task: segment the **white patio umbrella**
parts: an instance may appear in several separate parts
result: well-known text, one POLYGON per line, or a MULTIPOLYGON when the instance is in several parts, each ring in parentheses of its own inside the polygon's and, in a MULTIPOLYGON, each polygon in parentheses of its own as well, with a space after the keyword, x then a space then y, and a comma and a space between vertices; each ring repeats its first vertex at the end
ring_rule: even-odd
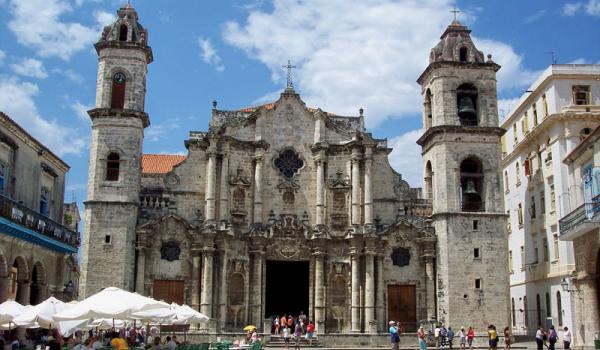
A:
POLYGON ((127 326, 127 323, 123 320, 117 319, 99 318, 101 319, 96 319, 89 323, 84 327, 89 328, 97 328, 103 330, 108 330, 113 328, 114 327, 118 328, 122 328, 127 326))
POLYGON ((15 301, 8 300, 0 304, 0 324, 8 323, 12 322, 15 317, 18 316, 26 310, 26 307, 15 301))
POLYGON ((148 310, 163 308, 168 304, 138 294, 125 291, 115 287, 108 287, 101 291, 54 315, 53 317, 54 321, 95 319, 99 318, 122 319, 129 319, 132 313, 148 310))
POLYGON ((175 303, 171 303, 168 307, 143 311, 132 314, 132 317, 145 322, 154 322, 167 325, 174 324, 191 324, 209 321, 208 317, 186 305, 179 305, 175 303))
POLYGON ((68 307, 65 303, 53 297, 51 297, 46 300, 26 310, 12 320, 18 326, 30 327, 31 329, 37 323, 39 327, 48 328, 52 328, 54 323, 53 316, 57 313, 62 311, 68 307))
POLYGON ((175 320, 176 318, 175 324, 194 324, 208 321, 210 318, 187 305, 182 305, 172 304, 172 308, 174 305, 175 316, 175 320))

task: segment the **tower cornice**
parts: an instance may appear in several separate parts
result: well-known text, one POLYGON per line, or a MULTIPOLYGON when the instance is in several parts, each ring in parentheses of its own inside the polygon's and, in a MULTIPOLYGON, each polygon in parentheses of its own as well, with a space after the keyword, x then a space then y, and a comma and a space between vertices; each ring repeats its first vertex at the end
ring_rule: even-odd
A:
POLYGON ((88 111, 88 114, 93 121, 96 118, 132 118, 136 118, 141 120, 144 128, 149 127, 150 123, 149 117, 147 113, 135 110, 127 109, 101 108, 96 108, 88 111))
POLYGON ((117 41, 111 41, 104 40, 97 42, 94 46, 98 55, 100 55, 100 51, 107 48, 123 49, 132 50, 137 50, 142 51, 145 55, 147 65, 153 61, 153 55, 151 47, 146 45, 141 45, 137 43, 117 41))
POLYGON ((439 126, 435 126, 428 129, 425 132, 416 142, 419 145, 423 147, 428 143, 430 139, 436 135, 449 133, 454 134, 465 134, 488 135, 494 135, 499 137, 503 135, 506 131, 505 129, 498 127, 467 126, 453 125, 443 125, 439 126))
POLYGON ((479 62, 466 62, 444 61, 438 61, 434 62, 431 62, 419 77, 416 82, 423 85, 426 80, 427 76, 435 69, 444 68, 460 68, 487 69, 492 70, 496 72, 502 67, 496 63, 491 61, 483 63, 479 62))

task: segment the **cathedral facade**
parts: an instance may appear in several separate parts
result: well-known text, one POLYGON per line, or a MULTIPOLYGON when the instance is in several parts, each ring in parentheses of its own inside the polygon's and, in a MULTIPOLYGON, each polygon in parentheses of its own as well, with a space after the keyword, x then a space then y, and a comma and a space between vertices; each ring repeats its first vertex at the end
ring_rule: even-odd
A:
POLYGON ((85 297, 111 285, 166 300, 189 304, 211 318, 206 331, 215 332, 237 331, 248 323, 269 330, 272 315, 307 313, 320 334, 350 332, 372 333, 385 332, 388 320, 400 321, 406 331, 414 331, 421 320, 438 320, 453 325, 508 325, 508 281, 501 274, 507 271, 506 237, 501 183, 497 182, 501 130, 497 128, 495 73, 500 66, 484 58, 471 41, 468 30, 457 22, 448 27, 419 82, 424 88, 424 135, 419 141, 425 150, 425 191, 412 187, 389 165, 387 140, 378 139, 365 130, 363 110, 354 116, 342 116, 306 106, 290 83, 274 103, 238 110, 223 110, 214 102, 208 131, 191 131, 185 145, 188 151, 186 156, 142 154, 143 133, 151 120, 144 110, 147 65, 154 60, 145 29, 139 24, 136 11, 128 5, 119 10, 117 21, 105 28, 96 47, 99 56, 96 107, 88 112, 93 122, 79 293, 85 297), (470 100, 472 108, 468 116, 464 108, 470 100), (474 257, 473 249, 478 249, 481 255, 474 257))

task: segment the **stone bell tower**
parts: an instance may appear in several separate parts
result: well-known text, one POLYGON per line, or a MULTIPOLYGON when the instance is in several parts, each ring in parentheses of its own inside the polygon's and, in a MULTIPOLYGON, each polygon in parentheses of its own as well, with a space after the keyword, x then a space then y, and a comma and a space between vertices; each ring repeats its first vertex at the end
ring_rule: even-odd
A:
POLYGON ((484 331, 489 324, 493 324, 499 329, 509 324, 509 296, 507 235, 501 176, 501 154, 500 137, 505 131, 498 127, 496 84, 496 73, 501 67, 493 62, 489 54, 485 60, 483 53, 476 48, 470 36, 470 30, 455 19, 443 33, 440 42, 431 51, 428 66, 419 78, 424 103, 423 124, 424 133, 417 142, 422 147, 424 167, 424 184, 426 196, 432 201, 434 226, 438 239, 436 266, 437 319, 447 326, 457 327, 473 325, 477 331, 484 331))
POLYGON ((88 191, 85 207, 85 221, 82 250, 82 272, 80 280, 80 294, 86 297, 108 286, 114 286, 132 291, 134 285, 135 233, 138 209, 141 172, 141 156, 144 130, 149 124, 149 117, 144 111, 147 65, 153 61, 152 51, 147 42, 147 31, 139 24, 136 10, 128 4, 118 10, 116 22, 104 28, 100 39, 95 45, 99 58, 95 109, 88 111, 92 121, 92 138, 90 148, 88 191))

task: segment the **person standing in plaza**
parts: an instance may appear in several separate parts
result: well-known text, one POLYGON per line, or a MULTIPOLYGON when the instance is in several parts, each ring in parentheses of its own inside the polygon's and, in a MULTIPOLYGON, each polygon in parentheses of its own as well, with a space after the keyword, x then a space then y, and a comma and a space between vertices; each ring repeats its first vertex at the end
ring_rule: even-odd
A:
POLYGON ((422 325, 421 325, 417 333, 419 341, 419 346, 420 350, 427 350, 427 346, 425 338, 425 332, 422 325))
POLYGON ((458 334, 459 338, 459 346, 460 350, 465 350, 466 346, 466 341, 467 335, 465 330, 462 326, 458 334))
POLYGON ((440 346, 445 348, 446 344, 447 330, 445 326, 445 325, 442 324, 439 334, 440 342, 440 346))
POLYGON ((275 335, 279 335, 279 326, 280 328, 279 317, 277 316, 276 315, 273 321, 274 323, 274 333, 275 335))
POLYGON ((447 334, 447 342, 450 349, 454 348, 453 347, 453 339, 455 335, 454 332, 451 327, 448 327, 447 334))
POLYGON ((315 327, 312 321, 309 321, 308 326, 307 324, 306 338, 309 342, 309 346, 312 346, 312 340, 314 335, 314 331, 315 327))
POLYGON ((537 347, 537 350, 543 350, 545 337, 546 337, 546 333, 544 331, 543 327, 540 326, 537 331, 536 334, 535 339, 537 347))
POLYGON ((441 332, 440 324, 436 324, 436 328, 434 330, 434 335, 436 342, 436 347, 440 347, 440 330, 441 332))
POLYGON ((548 346, 549 350, 555 350, 555 345, 558 339, 558 335, 553 325, 551 326, 550 327, 548 337, 548 341, 549 345, 548 346))
POLYGON ((511 338, 510 329, 507 325, 507 327, 505 327, 503 332, 504 340, 504 350, 510 350, 511 348, 511 338))
POLYGON ((400 340, 398 332, 398 328, 396 325, 395 321, 389 321, 389 329, 390 337, 391 349, 394 350, 398 350, 399 342, 400 340))
POLYGON ((489 349, 492 350, 497 350, 498 338, 498 336, 496 328, 494 325, 489 325, 488 328, 489 345, 489 349))
POLYGON ((572 339, 571 331, 567 328, 569 327, 564 327, 563 340, 564 349, 567 350, 571 349, 570 348, 570 344, 572 339))
POLYGON ((467 342, 469 346, 470 350, 474 349, 473 348, 473 344, 474 334, 474 329, 470 326, 467 332, 467 342))
POLYGON ((283 324, 282 326, 283 328, 282 333, 284 341, 285 347, 287 349, 289 345, 290 333, 290 328, 287 327, 287 324, 283 324))

